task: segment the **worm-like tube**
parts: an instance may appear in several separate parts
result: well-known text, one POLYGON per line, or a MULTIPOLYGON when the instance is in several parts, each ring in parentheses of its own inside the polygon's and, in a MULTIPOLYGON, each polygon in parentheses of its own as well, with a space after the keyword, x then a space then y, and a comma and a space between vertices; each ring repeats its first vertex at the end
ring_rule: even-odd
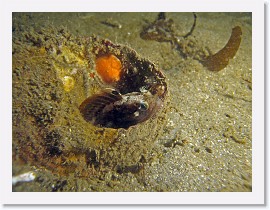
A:
POLYGON ((242 30, 241 29, 239 26, 237 26, 232 29, 231 37, 225 46, 225 47, 220 50, 220 51, 213 55, 208 56, 205 60, 201 61, 201 63, 211 71, 219 71, 226 67, 228 64, 230 59, 232 59, 235 55, 240 45, 241 41, 242 30))

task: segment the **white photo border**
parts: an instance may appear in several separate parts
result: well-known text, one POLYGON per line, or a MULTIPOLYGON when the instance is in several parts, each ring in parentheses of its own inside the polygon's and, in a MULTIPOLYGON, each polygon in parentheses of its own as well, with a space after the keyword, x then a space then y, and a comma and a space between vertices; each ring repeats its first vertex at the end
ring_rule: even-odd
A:
POLYGON ((2 73, 0 85, 1 85, 1 104, 2 110, 1 117, 2 119, 1 128, 1 171, 0 176, 1 182, 2 203, 7 204, 265 204, 264 173, 264 103, 264 4, 263 0, 217 0, 219 1, 207 0, 141 0, 75 0, 6 0, 1 2, 1 48, 1 61, 2 73), (252 192, 187 192, 142 192, 138 193, 132 192, 107 192, 103 193, 99 192, 75 192, 56 193, 12 192, 12 103, 12 77, 10 69, 12 68, 12 12, 106 12, 118 11, 135 12, 158 12, 162 11, 167 12, 252 12, 252 80, 253 85, 252 94, 252 134, 253 138, 252 151, 252 192))

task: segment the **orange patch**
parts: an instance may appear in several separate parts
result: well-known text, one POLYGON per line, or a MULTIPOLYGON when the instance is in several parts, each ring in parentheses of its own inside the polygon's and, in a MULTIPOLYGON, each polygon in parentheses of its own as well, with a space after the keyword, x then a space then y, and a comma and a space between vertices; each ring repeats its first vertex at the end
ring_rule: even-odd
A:
POLYGON ((111 54, 109 55, 102 56, 96 59, 96 70, 104 82, 109 83, 117 82, 120 78, 120 76, 122 65, 119 59, 115 56, 111 54))
POLYGON ((95 76, 95 74, 93 73, 89 73, 89 77, 92 78, 96 77, 95 76))

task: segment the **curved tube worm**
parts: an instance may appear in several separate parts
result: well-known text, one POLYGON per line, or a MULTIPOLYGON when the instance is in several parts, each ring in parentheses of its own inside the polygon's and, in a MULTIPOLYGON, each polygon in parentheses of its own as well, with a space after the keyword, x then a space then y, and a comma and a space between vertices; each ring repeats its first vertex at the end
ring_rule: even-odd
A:
POLYGON ((226 67, 228 64, 230 59, 232 59, 235 55, 238 50, 239 46, 240 46, 241 40, 242 31, 240 27, 238 26, 237 26, 232 29, 231 37, 225 46, 225 47, 215 54, 209 56, 204 60, 200 62, 209 70, 212 71, 219 71, 226 67))

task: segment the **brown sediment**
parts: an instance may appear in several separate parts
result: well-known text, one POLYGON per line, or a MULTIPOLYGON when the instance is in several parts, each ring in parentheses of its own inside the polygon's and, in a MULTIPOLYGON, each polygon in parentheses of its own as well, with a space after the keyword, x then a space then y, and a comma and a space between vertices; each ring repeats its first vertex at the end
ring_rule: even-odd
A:
POLYGON ((240 27, 238 26, 237 26, 232 29, 232 31, 231 36, 224 48, 223 48, 215 54, 209 56, 204 60, 200 62, 209 70, 212 71, 219 71, 226 67, 228 64, 230 59, 232 59, 235 55, 238 50, 239 46, 240 46, 241 40, 242 31, 240 27))

